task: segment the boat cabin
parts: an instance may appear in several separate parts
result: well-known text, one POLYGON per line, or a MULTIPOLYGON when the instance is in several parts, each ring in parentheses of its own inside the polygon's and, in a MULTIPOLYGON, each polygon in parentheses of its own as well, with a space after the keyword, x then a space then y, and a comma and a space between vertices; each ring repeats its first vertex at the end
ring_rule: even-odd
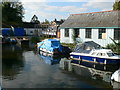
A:
POLYGON ((95 50, 91 51, 90 55, 102 57, 112 57, 116 55, 112 52, 112 51, 108 49, 106 50, 107 49, 104 49, 100 50, 95 50))

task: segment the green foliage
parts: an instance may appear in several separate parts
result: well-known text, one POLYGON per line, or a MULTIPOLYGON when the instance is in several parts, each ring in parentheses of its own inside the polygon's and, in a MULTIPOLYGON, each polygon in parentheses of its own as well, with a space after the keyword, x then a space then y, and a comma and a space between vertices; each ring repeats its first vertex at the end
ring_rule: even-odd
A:
POLYGON ((117 43, 114 39, 110 38, 113 42, 112 44, 109 44, 105 47, 109 49, 110 49, 115 52, 115 53, 120 54, 120 39, 117 43))
POLYGON ((113 10, 120 10, 120 0, 119 2, 115 2, 113 6, 113 10))
POLYGON ((30 39, 31 43, 36 43, 40 41, 40 38, 38 37, 33 37, 30 39))
POLYGON ((19 2, 2 2, 2 26, 5 27, 10 27, 11 26, 18 27, 22 26, 22 20, 24 12, 23 11, 23 7, 21 3, 19 2))
POLYGON ((112 44, 106 44, 108 45, 104 48, 110 49, 115 52, 116 47, 115 44, 111 43, 112 44))
POLYGON ((49 22, 46 18, 44 23, 43 21, 43 24, 49 24, 49 22))
POLYGON ((61 43, 61 45, 68 47, 73 50, 75 48, 75 44, 71 44, 65 43, 61 43))

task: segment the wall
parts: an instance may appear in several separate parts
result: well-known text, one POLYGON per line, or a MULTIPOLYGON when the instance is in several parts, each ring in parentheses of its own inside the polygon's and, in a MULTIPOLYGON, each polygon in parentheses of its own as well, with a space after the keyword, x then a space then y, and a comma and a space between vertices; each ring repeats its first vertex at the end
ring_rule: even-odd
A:
POLYGON ((69 29, 69 37, 65 37, 64 33, 65 35, 65 29, 61 29, 60 32, 60 42, 63 43, 73 43, 72 35, 73 33, 73 29, 69 29))
MULTIPOLYGON (((80 29, 79 28, 80 32, 79 34, 81 35, 79 35, 82 42, 89 41, 93 41, 101 45, 101 46, 105 46, 110 43, 113 43, 111 39, 110 40, 110 36, 112 38, 114 38, 114 29, 106 29, 106 35, 105 39, 98 39, 98 29, 92 29, 92 34, 91 39, 87 38, 85 38, 85 29, 80 29)), ((65 37, 64 34, 64 29, 61 29, 60 32, 61 33, 60 36, 60 42, 63 43, 73 43, 72 37, 73 31, 73 29, 69 29, 69 35, 70 33, 69 37, 65 37)))
POLYGON ((40 28, 35 29, 37 28, 24 28, 24 29, 26 33, 26 35, 36 35, 40 36, 42 33, 42 29, 40 28), (32 33, 31 34, 31 32, 32 32, 32 33))

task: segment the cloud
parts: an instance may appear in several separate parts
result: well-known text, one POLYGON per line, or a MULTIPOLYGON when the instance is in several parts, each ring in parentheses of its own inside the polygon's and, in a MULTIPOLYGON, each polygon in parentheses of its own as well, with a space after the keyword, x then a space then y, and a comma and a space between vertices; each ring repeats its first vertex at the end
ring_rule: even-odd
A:
MULTIPOLYGON (((114 2, 114 0, 34 0, 34 2, 114 2)), ((26 2, 33 2, 33 0, 21 0, 19 1, 26 2)))
POLYGON ((81 6, 84 7, 89 8, 100 9, 101 11, 106 10, 111 10, 112 9, 113 1, 114 0, 108 0, 110 1, 106 0, 99 0, 99 2, 96 2, 96 0, 89 0, 91 1, 87 2, 81 6))
POLYGON ((43 16, 41 17, 43 18, 47 18, 45 19, 49 18, 51 19, 54 18, 59 18, 57 19, 65 18, 69 15, 67 14, 79 13, 87 11, 87 8, 83 8, 76 6, 68 6, 70 5, 66 6, 56 6, 48 5, 48 3, 46 2, 23 2, 23 5, 25 9, 25 19, 26 17, 27 19, 29 14, 29 19, 30 18, 35 14, 39 17, 43 16), (26 15, 27 13, 28 15, 26 15))
POLYGON ((59 7, 61 6, 57 7, 59 6, 46 6, 46 8, 44 8, 45 10, 50 11, 54 11, 63 12, 76 13, 83 12, 87 11, 87 8, 82 8, 75 6, 65 6, 59 7))
POLYGON ((35 1, 31 0, 19 0, 24 3, 25 2, 47 2, 49 0, 33 0, 35 1))
MULTIPOLYGON (((53 0, 34 0, 34 3, 33 0, 21 0, 25 9, 25 18, 27 21, 29 17, 29 19, 35 14, 36 14, 40 20, 46 19, 50 20, 56 18, 60 19, 62 18, 66 18, 70 15, 69 14, 81 13, 88 12, 94 12, 96 9, 101 11, 110 10, 112 9, 113 2, 114 0, 89 0, 85 1, 87 0, 82 1, 84 0, 60 0, 62 1, 58 0, 57 1, 53 0), (50 2, 80 2, 78 3, 82 2, 82 6, 80 3, 80 6, 71 5, 67 4, 69 5, 64 5, 58 6, 60 5, 53 5, 48 3, 50 2)), ((59 3, 61 4, 63 3, 59 3)))

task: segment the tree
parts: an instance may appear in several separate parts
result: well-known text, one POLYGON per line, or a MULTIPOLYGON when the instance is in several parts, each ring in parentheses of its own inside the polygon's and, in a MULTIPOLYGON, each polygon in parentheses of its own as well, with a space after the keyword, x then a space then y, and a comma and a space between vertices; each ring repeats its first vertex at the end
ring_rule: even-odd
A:
POLYGON ((40 23, 37 16, 35 15, 34 15, 31 20, 31 22, 38 23, 40 23))
POLYGON ((49 24, 49 22, 46 18, 44 23, 46 24, 49 24))
POLYGON ((113 10, 120 10, 120 0, 119 0, 115 2, 113 6, 113 10))
POLYGON ((24 12, 23 11, 23 7, 21 2, 2 2, 2 27, 11 27, 12 26, 17 27, 21 27, 22 25, 22 20, 24 12))

